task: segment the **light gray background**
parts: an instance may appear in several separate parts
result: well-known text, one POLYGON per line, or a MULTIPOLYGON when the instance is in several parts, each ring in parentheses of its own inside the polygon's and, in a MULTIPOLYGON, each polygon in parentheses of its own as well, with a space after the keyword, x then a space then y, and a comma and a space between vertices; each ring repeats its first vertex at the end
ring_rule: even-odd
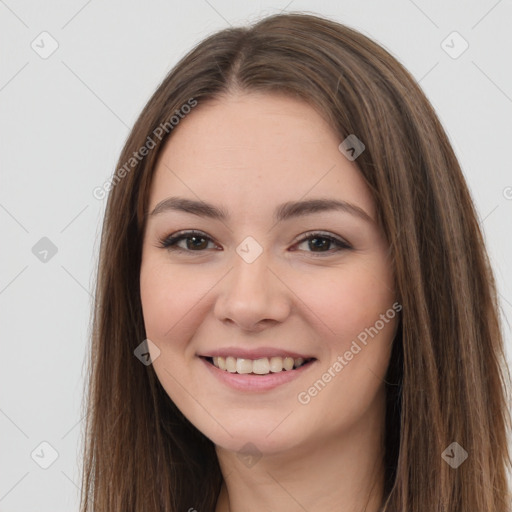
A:
POLYGON ((503 311, 509 361, 512 350, 510 328, 506 321, 512 314, 511 222, 512 212, 512 177, 509 151, 512 139, 511 0, 480 0, 451 2, 418 0, 315 1, 287 0, 259 2, 219 0, 165 1, 46 1, 0 0, 0 145, 1 170, 0 215, 2 242, 0 273, 0 297, 2 357, 0 361, 0 511, 72 511, 78 508, 81 406, 91 298, 101 222, 105 203, 92 197, 92 190, 110 178, 123 143, 136 117, 165 74, 195 43, 218 29, 241 24, 281 10, 307 11, 330 16, 359 30, 382 44, 414 74, 436 109, 458 154, 477 207, 498 282, 503 311), (31 249, 45 236, 57 247, 57 253, 41 262, 31 249), (42 33, 46 30, 58 43, 58 49, 45 60, 31 48, 32 41, 40 53, 50 49, 52 41, 42 33), (47 470, 37 465, 51 462, 51 449, 39 443, 47 441, 59 455, 47 470), (455 30, 470 46, 455 59, 465 43, 455 35, 440 45, 455 30))

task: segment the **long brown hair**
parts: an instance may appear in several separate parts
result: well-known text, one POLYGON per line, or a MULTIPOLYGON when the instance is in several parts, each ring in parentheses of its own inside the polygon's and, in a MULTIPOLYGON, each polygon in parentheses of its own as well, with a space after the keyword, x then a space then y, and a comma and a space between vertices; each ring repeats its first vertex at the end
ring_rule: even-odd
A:
POLYGON ((376 201, 378 213, 393 256, 397 292, 403 311, 386 380, 387 392, 384 511, 389 512, 509 512, 510 497, 507 470, 511 462, 507 434, 511 422, 506 400, 510 378, 505 360, 495 283, 472 200, 453 150, 435 112, 411 75, 384 49, 356 31, 331 20, 303 13, 268 16, 249 27, 225 29, 205 39, 184 57, 165 78, 143 110, 125 144, 109 194, 103 226, 92 332, 81 510, 100 512, 214 510, 222 479, 213 444, 184 417, 163 390, 151 365, 144 365, 133 353, 145 337, 139 290, 142 241, 149 189, 159 152, 187 112, 183 105, 200 104, 233 91, 283 93, 308 102, 329 122, 341 140, 354 133, 367 147, 356 162, 376 201), (455 470, 441 456, 454 441, 468 453, 468 458, 455 470))

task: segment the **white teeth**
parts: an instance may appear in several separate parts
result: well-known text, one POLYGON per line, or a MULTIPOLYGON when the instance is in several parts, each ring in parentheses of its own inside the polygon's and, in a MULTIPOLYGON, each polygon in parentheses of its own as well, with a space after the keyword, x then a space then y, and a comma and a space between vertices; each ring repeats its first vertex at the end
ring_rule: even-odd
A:
POLYGON ((247 374, 252 373, 261 375, 265 375, 271 373, 277 373, 284 370, 288 371, 301 366, 306 362, 304 358, 281 357, 275 356, 270 358, 261 358, 254 360, 242 358, 235 358, 231 356, 225 357, 218 356, 212 358, 214 365, 220 369, 232 373, 247 374))
POLYGON ((283 370, 283 361, 281 357, 271 357, 270 361, 269 362, 270 371, 275 373, 283 370))
POLYGON ((270 370, 270 366, 268 358, 262 358, 260 359, 254 360, 252 363, 252 372, 258 374, 268 374, 270 370))
POLYGON ((245 374, 253 372, 252 371, 253 364, 251 360, 245 359, 237 358, 236 363, 236 369, 237 373, 241 374, 245 374))
POLYGON ((225 361, 226 366, 226 370, 231 373, 236 373, 236 359, 233 357, 227 357, 225 361))
POLYGON ((283 361, 283 366, 285 370, 292 370, 294 365, 294 361, 293 358, 289 357, 285 357, 283 361))

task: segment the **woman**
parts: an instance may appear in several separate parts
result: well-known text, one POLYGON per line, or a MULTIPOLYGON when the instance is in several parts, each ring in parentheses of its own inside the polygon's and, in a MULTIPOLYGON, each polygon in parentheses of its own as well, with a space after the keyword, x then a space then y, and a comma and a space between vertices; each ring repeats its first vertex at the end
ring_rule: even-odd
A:
POLYGON ((82 511, 155 511, 324 510, 377 512, 511 511, 506 469, 511 464, 506 438, 510 420, 506 404, 507 383, 495 285, 474 208, 458 163, 432 107, 407 71, 381 47, 350 28, 306 13, 269 16, 249 28, 226 29, 204 40, 175 66, 146 105, 127 141, 112 180, 103 229, 94 323, 82 511))

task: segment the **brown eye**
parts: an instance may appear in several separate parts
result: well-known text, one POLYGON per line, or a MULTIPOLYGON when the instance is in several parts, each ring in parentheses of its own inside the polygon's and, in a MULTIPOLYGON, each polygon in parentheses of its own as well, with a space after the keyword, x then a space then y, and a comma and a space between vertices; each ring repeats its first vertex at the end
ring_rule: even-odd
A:
POLYGON ((196 235, 189 237, 181 237, 184 239, 188 242, 190 241, 190 243, 187 243, 187 249, 195 250, 198 249, 203 249, 207 247, 208 243, 208 242, 205 237, 199 236, 194 236, 196 235))
POLYGON ((322 254, 326 253, 329 254, 353 248, 346 242, 331 235, 327 235, 322 233, 314 233, 300 240, 297 245, 307 242, 308 252, 322 254), (330 249, 334 245, 334 249, 330 249))
POLYGON ((310 243, 309 247, 316 251, 316 249, 324 249, 330 247, 330 246, 333 242, 329 239, 325 237, 315 237, 313 238, 308 239, 309 245, 310 243))
POLYGON ((160 247, 173 251, 196 252, 201 252, 208 248, 208 243, 213 242, 211 238, 200 232, 188 231, 190 232, 184 232, 169 236, 160 241, 160 247), (184 241, 185 241, 185 245, 177 245, 184 241))

